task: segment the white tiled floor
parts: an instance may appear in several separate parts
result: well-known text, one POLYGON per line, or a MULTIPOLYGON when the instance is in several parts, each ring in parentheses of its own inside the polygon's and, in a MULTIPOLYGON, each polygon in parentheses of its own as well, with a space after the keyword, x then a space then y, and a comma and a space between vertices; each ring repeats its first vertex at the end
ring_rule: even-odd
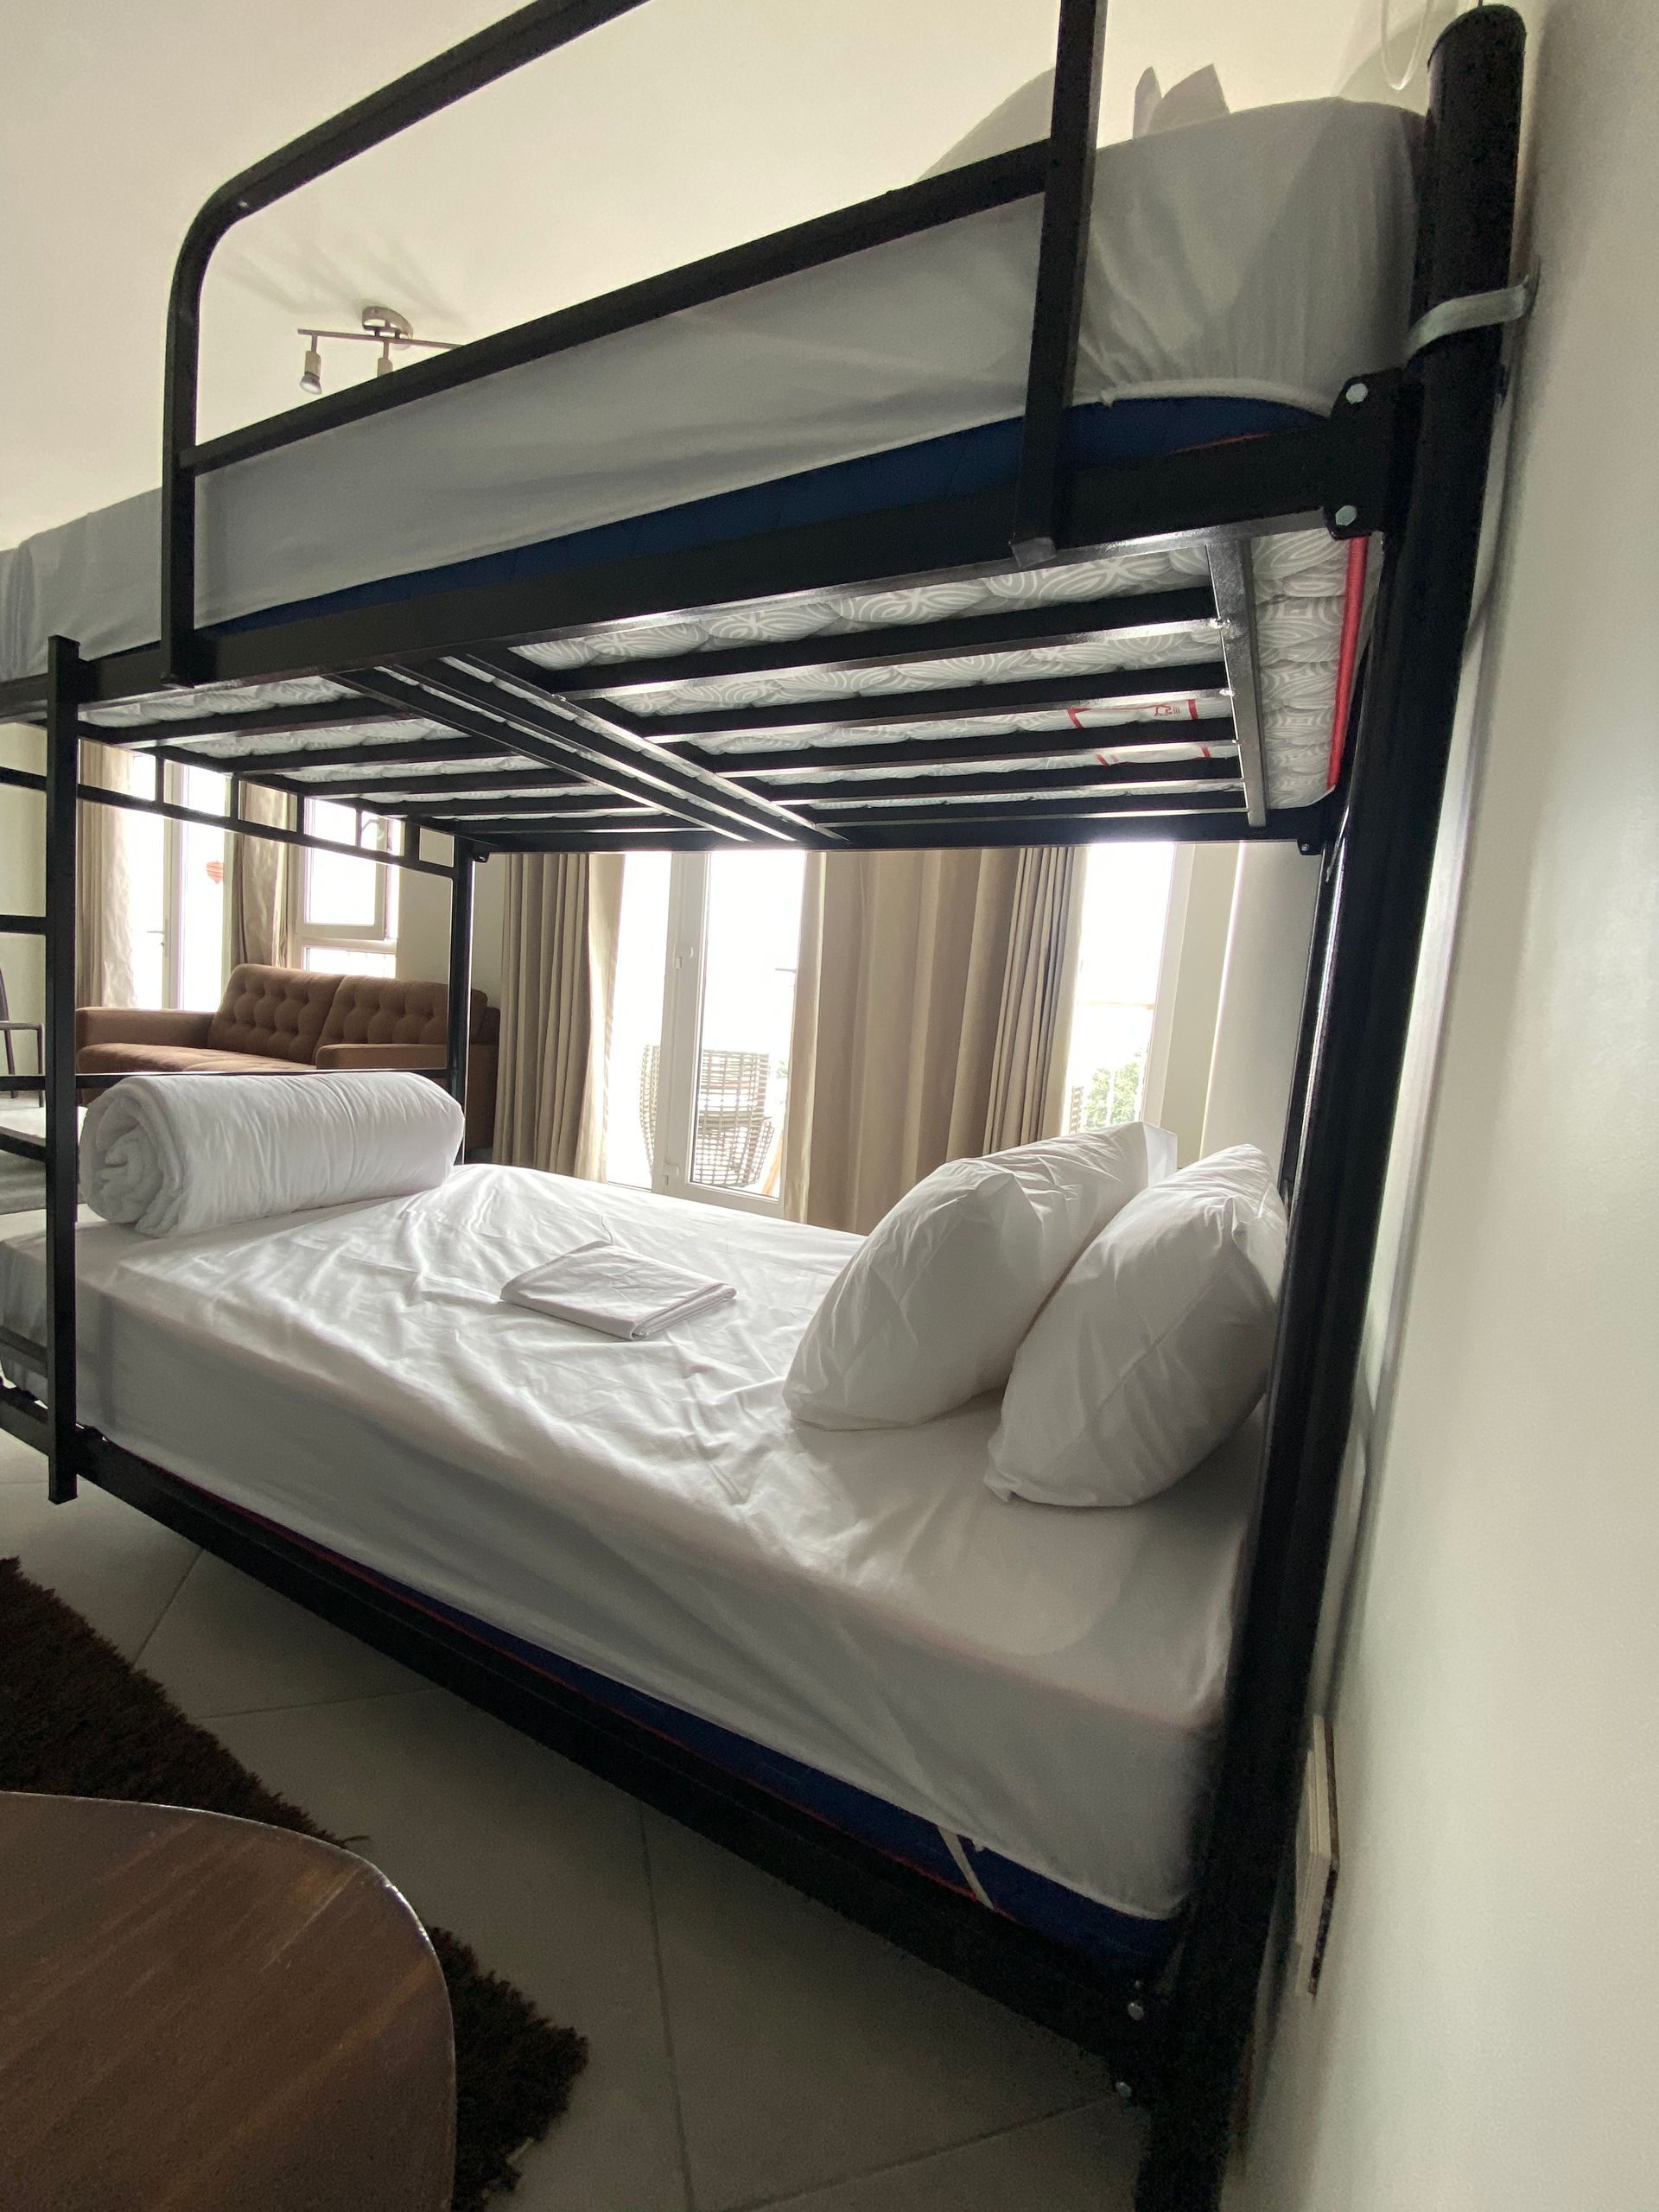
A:
POLYGON ((0 1544, 135 1657, 255 1771, 385 1868, 423 1915, 448 1926, 592 2045, 569 2116, 524 2160, 515 2212, 1127 2212, 1141 2138, 1097 2062, 917 1963, 300 1610, 92 1488, 67 1508, 45 1503, 43 1461, 0 1436, 0 1544))

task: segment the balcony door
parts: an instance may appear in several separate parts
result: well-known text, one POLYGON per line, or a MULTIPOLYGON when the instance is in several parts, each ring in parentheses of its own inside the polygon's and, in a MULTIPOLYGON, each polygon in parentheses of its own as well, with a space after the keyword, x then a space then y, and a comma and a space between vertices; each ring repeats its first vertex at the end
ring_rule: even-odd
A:
POLYGON ((709 1203, 767 1212, 779 1209, 805 855, 797 851, 734 851, 709 854, 630 855, 626 860, 607 1073, 605 1179, 709 1203))

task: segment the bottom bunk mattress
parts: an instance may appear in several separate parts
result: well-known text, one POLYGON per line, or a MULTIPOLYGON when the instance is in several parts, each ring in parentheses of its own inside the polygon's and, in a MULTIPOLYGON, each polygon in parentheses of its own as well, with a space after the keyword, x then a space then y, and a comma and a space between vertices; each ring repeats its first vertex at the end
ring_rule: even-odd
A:
MULTIPOLYGON (((1250 1427, 1164 1497, 1124 1511, 1074 1513, 995 1499, 982 1481, 996 1407, 988 1400, 913 1429, 834 1433, 796 1423, 779 1388, 800 1332, 857 1240, 843 1235, 525 1171, 476 1166, 420 1195, 162 1240, 88 1220, 79 1229, 82 1420, 168 1471, 439 1608, 600 1697, 804 1802, 802 1773, 858 1794, 813 1809, 969 1887, 983 1858, 993 1902, 1059 1935, 1052 1898, 1021 1906, 1020 1870, 1115 1915, 1083 1940, 1143 1954, 1180 1911, 1217 1732, 1258 1458, 1250 1427), (500 1287, 535 1262, 603 1231, 633 1250, 732 1281, 737 1300, 651 1341, 624 1343, 502 1302, 500 1287), (870 1832, 884 1808, 937 1831, 951 1872, 901 1833, 870 1832)), ((35 1338, 43 1326, 43 1239, 38 1217, 16 1217, 0 1230, 0 1320, 35 1338)))

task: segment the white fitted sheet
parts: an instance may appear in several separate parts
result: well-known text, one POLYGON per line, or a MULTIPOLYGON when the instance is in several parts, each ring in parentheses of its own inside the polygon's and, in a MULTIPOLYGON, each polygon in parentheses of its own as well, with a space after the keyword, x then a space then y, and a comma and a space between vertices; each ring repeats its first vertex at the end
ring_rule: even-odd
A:
MULTIPOLYGON (((992 1402, 906 1431, 833 1434, 798 1426, 783 1408, 779 1382, 805 1320, 855 1241, 839 1234, 518 1170, 476 1166, 422 1195, 165 1240, 82 1222, 82 1415, 118 1441, 197 1484, 493 1624, 857 1785, 1122 1911, 1163 1918, 1181 1903, 1219 1714, 1255 1473, 1252 1427, 1164 1497, 1130 1510, 1077 1514, 998 1501, 983 1484, 992 1402), (727 1277, 738 1301, 652 1341, 625 1344, 500 1302, 499 1287, 538 1257, 602 1226, 639 1252, 727 1277)), ((37 1217, 0 1228, 0 1316, 31 1335, 42 1325, 41 1236, 37 1217)))
MULTIPOLYGON (((213 474, 202 488, 198 616, 205 624, 525 544, 1018 415, 1022 401, 1040 210, 1035 200, 980 214, 338 429, 213 474)), ((1076 394, 1078 402, 1172 396, 1241 397, 1328 410, 1347 376, 1397 361, 1407 327, 1419 120, 1395 107, 1332 99, 1270 106, 1100 149, 1076 394)), ((150 642, 157 633, 159 503, 151 492, 37 536, 0 558, 0 677, 37 671, 54 630, 96 655, 150 642)))

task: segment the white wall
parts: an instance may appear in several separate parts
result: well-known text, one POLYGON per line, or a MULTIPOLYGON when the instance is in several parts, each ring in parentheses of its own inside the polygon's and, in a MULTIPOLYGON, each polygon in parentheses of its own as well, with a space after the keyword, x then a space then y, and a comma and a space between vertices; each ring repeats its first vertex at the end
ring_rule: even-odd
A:
POLYGON ((1179 1161, 1185 1166, 1203 1152, 1206 1096, 1222 989, 1239 847, 1227 842, 1179 848, 1173 882, 1170 931, 1159 988, 1160 1000, 1168 995, 1171 1007, 1161 1052, 1155 1050, 1147 1086, 1149 1116, 1177 1135, 1179 1161))
MULTIPOLYGON (((353 327, 365 301, 387 300, 430 336, 465 340, 913 178, 1052 57, 1055 0, 656 0, 238 227, 212 265, 204 307, 203 433, 296 404, 301 324, 353 327)), ((144 488, 156 480, 164 303, 173 261, 191 215, 223 180, 345 105, 507 11, 507 0, 410 0, 343 7, 332 0, 151 0, 123 8, 102 0, 0 0, 0 43, 11 79, 28 87, 0 137, 0 189, 9 324, 28 339, 0 349, 0 544, 144 488), (188 85, 189 127, 159 128, 188 85), (118 341, 87 341, 87 302, 118 341)), ((1226 0, 1112 0, 1102 129, 1127 133, 1135 79, 1151 63, 1167 83, 1213 60, 1236 105, 1328 92, 1350 75, 1376 0, 1280 0, 1265 11, 1226 0)), ((330 384, 372 372, 372 349, 334 346, 327 358, 330 384)))
POLYGON ((1287 844, 1254 844, 1240 848, 1205 1100, 1201 1149, 1206 1154, 1238 1143, 1254 1143, 1277 1166, 1281 1147, 1301 1013, 1313 910, 1320 866, 1287 844))
POLYGON ((1646 2212, 1659 2202, 1659 1930, 1655 1684, 1659 1681, 1659 709, 1652 650, 1659 607, 1659 474, 1651 418, 1659 324, 1653 285, 1659 16, 1649 0, 1533 0, 1528 207, 1544 283, 1516 391, 1510 477, 1471 727, 1481 778, 1439 1062, 1421 1048, 1404 1122, 1426 1132, 1414 1230, 1408 1146, 1393 1193, 1403 1242, 1381 1273, 1373 1340, 1376 1408, 1357 1439, 1370 1474, 1329 1696, 1335 1723, 1343 1866, 1321 1992, 1285 2008, 1235 2202, 1244 2212, 1646 2212))
MULTIPOLYGON (((448 976, 450 887, 443 879, 405 871, 400 880, 396 973, 401 977, 443 982, 448 976)), ((499 1005, 504 889, 506 861, 498 855, 479 865, 474 874, 473 982, 492 1002, 499 1005)), ((445 861, 450 856, 448 840, 429 836, 426 847, 432 857, 445 861)))

